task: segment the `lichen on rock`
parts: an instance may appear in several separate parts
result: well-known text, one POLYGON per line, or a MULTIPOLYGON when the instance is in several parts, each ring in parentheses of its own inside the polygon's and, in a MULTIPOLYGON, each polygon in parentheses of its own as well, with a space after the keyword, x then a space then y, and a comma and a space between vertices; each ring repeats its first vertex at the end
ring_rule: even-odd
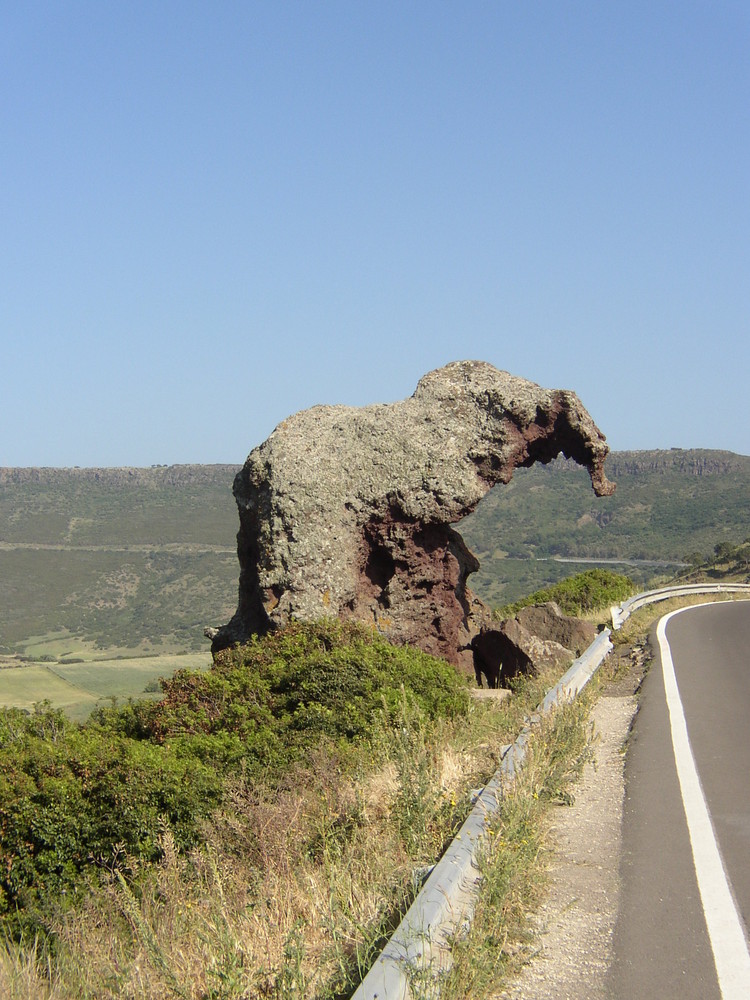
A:
POLYGON ((239 601, 236 615, 212 637, 214 651, 283 625, 293 618, 308 620, 327 615, 358 619, 373 626, 391 641, 409 643, 458 664, 464 652, 485 610, 467 588, 466 579, 480 565, 452 525, 471 512, 492 486, 509 482, 516 468, 550 461, 561 453, 588 468, 596 495, 608 495, 615 489, 604 474, 606 441, 573 391, 546 389, 478 361, 455 362, 423 376, 410 399, 361 407, 317 406, 288 417, 248 458, 233 485, 240 518, 238 553, 240 564, 239 601))

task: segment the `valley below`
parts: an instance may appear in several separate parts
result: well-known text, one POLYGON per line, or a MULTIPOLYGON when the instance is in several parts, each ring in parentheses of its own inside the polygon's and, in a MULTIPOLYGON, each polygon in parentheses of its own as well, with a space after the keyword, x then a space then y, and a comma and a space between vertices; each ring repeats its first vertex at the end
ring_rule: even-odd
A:
MULTIPOLYGON (((97 705, 132 697, 159 697, 158 679, 182 667, 208 666, 212 659, 202 629, 227 622, 236 608, 238 572, 235 537, 239 521, 231 489, 236 466, 160 466, 147 469, 0 469, 0 704, 27 707, 45 699, 82 719, 97 705)), ((618 487, 613 497, 594 498, 585 470, 563 459, 517 471, 509 485, 492 488, 476 510, 456 526, 481 562, 469 585, 488 605, 499 607, 593 565, 609 566, 630 576, 637 588, 657 585, 710 554, 719 543, 739 545, 750 533, 750 458, 727 452, 677 449, 668 451, 611 453, 606 472, 618 487)))

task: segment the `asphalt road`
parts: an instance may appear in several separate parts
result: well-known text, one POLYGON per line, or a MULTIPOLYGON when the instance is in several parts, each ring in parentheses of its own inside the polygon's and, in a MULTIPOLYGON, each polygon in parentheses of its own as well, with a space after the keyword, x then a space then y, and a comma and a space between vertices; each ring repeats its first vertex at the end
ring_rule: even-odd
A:
MULTIPOLYGON (((719 603, 688 609, 669 618, 665 629, 667 657, 658 656, 647 674, 626 760, 626 793, 624 821, 621 902, 614 934, 614 954, 606 994, 614 1000, 654 997, 663 1000, 737 1000, 750 997, 750 957, 747 953, 747 929, 750 924, 750 601, 719 603), (680 721, 679 702, 684 710, 687 736, 702 790, 690 777, 690 755, 680 721), (705 799, 711 823, 700 819, 700 803, 705 799), (674 686, 669 665, 670 658, 674 666, 674 686)), ((660 649, 656 637, 651 637, 654 650, 660 649)))

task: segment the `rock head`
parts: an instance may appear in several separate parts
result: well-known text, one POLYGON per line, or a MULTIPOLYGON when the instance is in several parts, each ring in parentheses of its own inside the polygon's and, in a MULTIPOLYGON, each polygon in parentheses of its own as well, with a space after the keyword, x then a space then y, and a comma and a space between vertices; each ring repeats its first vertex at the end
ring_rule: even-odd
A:
POLYGON ((458 664, 486 609, 470 593, 465 580, 480 565, 452 525, 471 512, 491 487, 511 480, 514 469, 548 462, 561 454, 588 468, 596 495, 610 495, 615 487, 605 479, 604 464, 608 449, 603 436, 575 394, 565 390, 548 390, 479 361, 455 362, 422 377, 412 397, 400 402, 361 407, 317 406, 288 417, 249 456, 233 485, 239 512, 238 554, 240 563, 239 602, 235 616, 212 637, 214 651, 282 626, 293 618, 308 620, 324 616, 350 617, 371 625, 391 641, 411 644, 458 664))

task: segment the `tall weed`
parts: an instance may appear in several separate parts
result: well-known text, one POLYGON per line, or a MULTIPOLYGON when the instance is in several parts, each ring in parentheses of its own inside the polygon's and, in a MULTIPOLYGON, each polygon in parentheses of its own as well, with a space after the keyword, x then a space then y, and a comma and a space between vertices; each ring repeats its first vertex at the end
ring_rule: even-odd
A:
POLYGON ((505 977, 518 969, 525 957, 525 947, 530 939, 528 913, 538 907, 547 885, 546 862, 549 808, 552 803, 565 805, 573 802, 572 788, 586 762, 591 758, 593 734, 588 722, 589 700, 585 695, 576 702, 556 709, 551 717, 541 719, 534 728, 524 764, 511 788, 506 792, 497 815, 490 826, 490 835, 480 862, 482 886, 473 921, 468 933, 454 942, 452 966, 440 987, 441 1000, 480 1000, 497 994, 505 977))

